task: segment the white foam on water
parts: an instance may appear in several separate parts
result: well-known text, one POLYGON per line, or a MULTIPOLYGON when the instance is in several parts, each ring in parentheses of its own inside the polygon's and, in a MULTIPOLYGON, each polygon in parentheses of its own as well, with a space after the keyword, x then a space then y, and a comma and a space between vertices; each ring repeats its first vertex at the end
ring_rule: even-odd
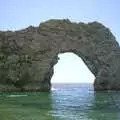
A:
POLYGON ((22 97, 27 96, 29 95, 10 95, 7 97, 22 97))
POLYGON ((56 90, 53 86, 51 89, 51 91, 53 91, 57 90, 57 88, 56 90))

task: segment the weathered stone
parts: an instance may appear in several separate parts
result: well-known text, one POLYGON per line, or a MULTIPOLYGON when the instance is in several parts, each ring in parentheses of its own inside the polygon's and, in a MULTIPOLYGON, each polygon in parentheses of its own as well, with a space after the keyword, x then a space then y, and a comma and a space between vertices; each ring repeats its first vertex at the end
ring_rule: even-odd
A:
POLYGON ((96 77, 94 85, 95 90, 120 90, 120 48, 115 38, 112 34, 108 28, 97 22, 90 23, 86 24, 82 23, 72 23, 68 20, 51 20, 41 23, 39 27, 33 27, 31 26, 25 29, 18 31, 13 32, 11 31, 6 31, 4 32, 0 31, 0 91, 49 91, 51 86, 50 80, 54 72, 53 69, 54 65, 58 62, 58 54, 66 52, 72 52, 76 54, 83 59, 86 64, 90 70, 96 77))

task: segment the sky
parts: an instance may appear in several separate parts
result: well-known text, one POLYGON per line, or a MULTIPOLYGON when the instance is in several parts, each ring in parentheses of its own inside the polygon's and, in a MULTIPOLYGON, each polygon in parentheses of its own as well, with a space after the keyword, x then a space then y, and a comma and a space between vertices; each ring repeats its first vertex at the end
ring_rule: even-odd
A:
POLYGON ((88 68, 85 64, 82 59, 73 53, 63 53, 65 54, 60 54, 57 56, 61 59, 57 62, 59 63, 54 66, 54 70, 55 74, 53 76, 51 80, 52 83, 61 83, 59 82, 65 83, 69 82, 70 83, 79 83, 77 82, 84 83, 93 83, 95 78, 95 77, 88 68))
MULTIPOLYGON (((0 30, 16 30, 28 27, 30 25, 38 26, 40 23, 50 19, 69 19, 74 22, 83 22, 87 23, 89 22, 96 21, 100 22, 110 29, 115 36, 117 41, 120 43, 120 0, 0 0, 0 30)), ((59 63, 58 64, 65 66, 67 62, 61 59, 66 59, 68 58, 71 59, 71 56, 65 53, 66 57, 60 57, 59 63), (61 62, 60 60, 64 61, 66 62, 61 62)), ((81 77, 76 78, 79 82, 85 79, 80 76, 81 77)), ((55 74, 57 73, 60 79, 61 73, 62 71, 57 72, 56 70, 55 74)), ((80 64, 75 67, 76 71, 78 68, 77 66, 79 66, 84 67, 80 64)), ((65 72, 67 68, 64 68, 65 72)), ((74 67, 76 66, 74 65, 72 66, 74 67)), ((86 76, 90 76, 88 75, 86 74, 86 76)), ((84 81, 87 82, 88 80, 84 81)))

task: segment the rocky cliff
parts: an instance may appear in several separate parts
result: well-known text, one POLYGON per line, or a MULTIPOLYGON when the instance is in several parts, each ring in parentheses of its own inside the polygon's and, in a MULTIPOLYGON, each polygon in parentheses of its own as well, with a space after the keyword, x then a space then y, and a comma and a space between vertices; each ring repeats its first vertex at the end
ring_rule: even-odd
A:
POLYGON ((0 91, 49 91, 51 86, 50 80, 54 72, 53 69, 54 65, 58 62, 58 54, 66 52, 72 52, 81 57, 86 64, 90 70, 96 77, 94 85, 95 90, 120 90, 120 48, 115 38, 112 34, 108 28, 97 22, 90 23, 86 24, 82 23, 72 23, 68 20, 50 20, 40 24, 40 26, 36 27, 31 26, 25 29, 17 31, 0 31, 0 91))

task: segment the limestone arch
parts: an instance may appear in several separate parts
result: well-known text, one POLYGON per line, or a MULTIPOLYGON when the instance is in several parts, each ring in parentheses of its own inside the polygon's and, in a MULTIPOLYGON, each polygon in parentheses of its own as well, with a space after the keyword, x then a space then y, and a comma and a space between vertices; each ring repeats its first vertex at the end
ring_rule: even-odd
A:
POLYGON ((0 70, 0 91, 49 91, 51 86, 50 80, 53 74, 53 66, 57 63, 58 59, 58 53, 72 52, 81 57, 84 62, 95 76, 96 77, 94 85, 95 90, 116 90, 120 89, 120 49, 119 45, 112 34, 108 28, 97 22, 90 23, 86 24, 82 23, 73 23, 68 20, 51 20, 41 23, 39 27, 35 27, 31 26, 25 29, 18 31, 0 31, 0 65, 1 63, 0 70))

